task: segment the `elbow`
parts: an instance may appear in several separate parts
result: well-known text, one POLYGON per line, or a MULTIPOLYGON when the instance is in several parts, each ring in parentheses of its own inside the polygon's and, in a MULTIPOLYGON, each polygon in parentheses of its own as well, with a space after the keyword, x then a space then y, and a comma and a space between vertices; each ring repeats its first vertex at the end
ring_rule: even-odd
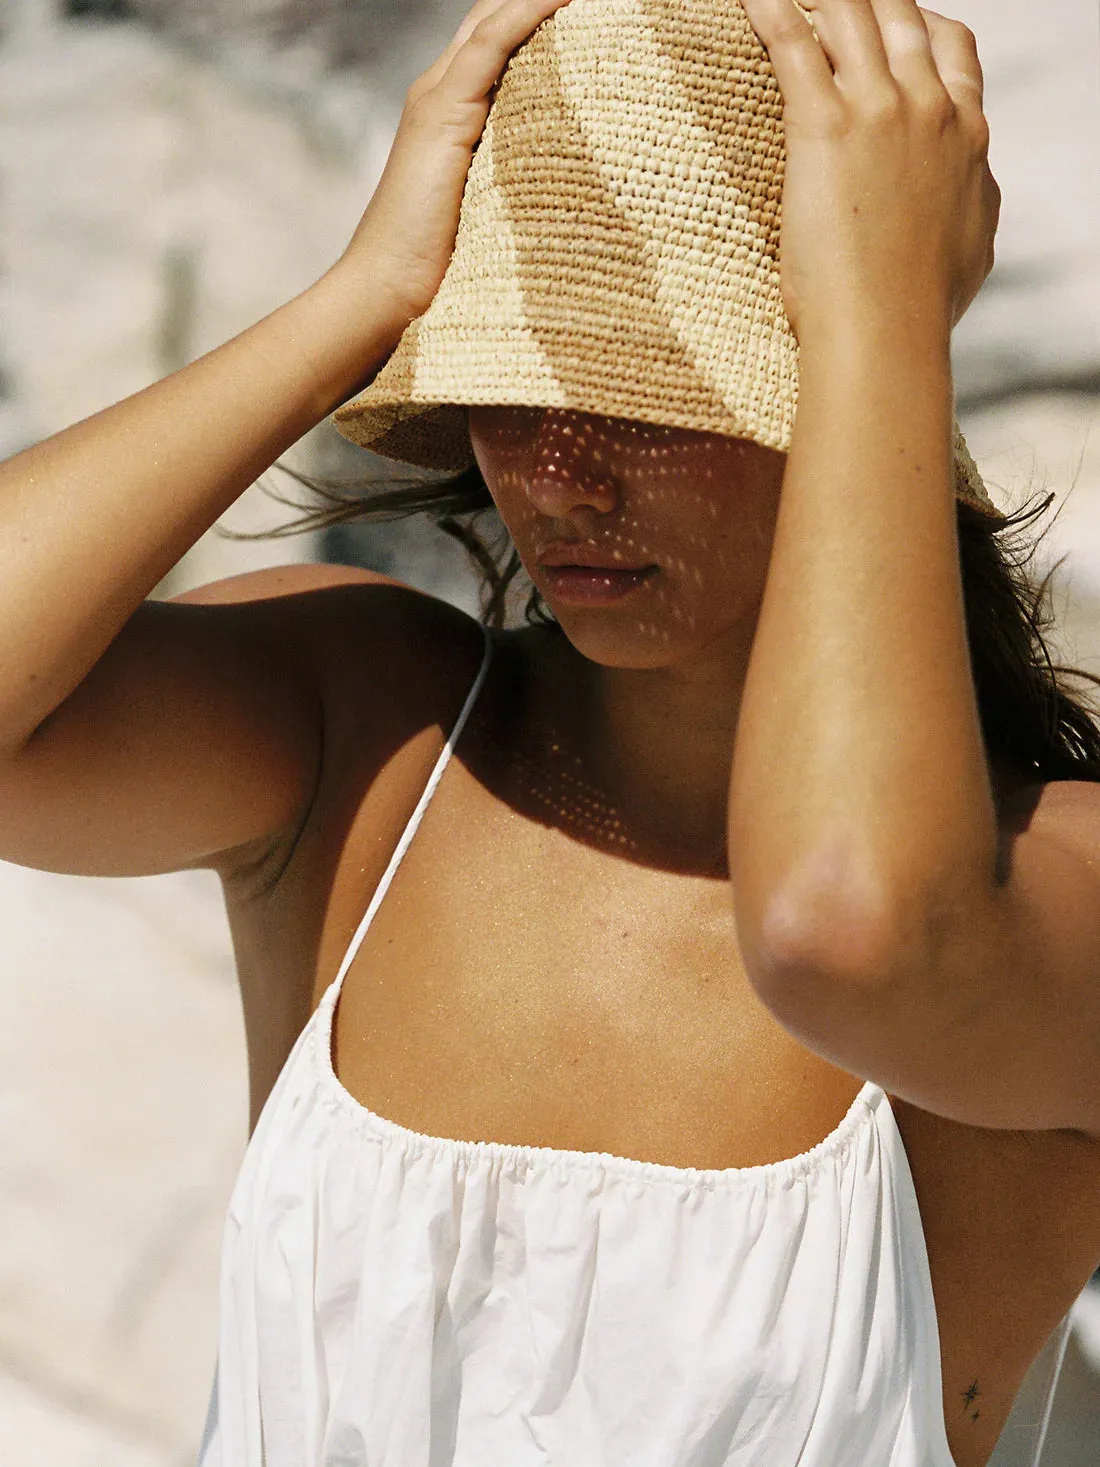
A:
POLYGON ((784 903, 777 903, 766 916, 754 954, 753 971, 764 989, 814 982, 855 989, 881 989, 897 973, 899 946, 893 929, 875 919, 869 920, 861 913, 847 911, 841 899, 824 923, 818 914, 797 913, 784 903))
POLYGON ((745 963, 750 983, 761 1003, 787 1032, 806 1046, 846 1069, 859 1069, 857 1055, 874 1052, 873 1040, 896 1013, 901 964, 896 930, 869 916, 841 893, 825 921, 820 909, 810 913, 779 901, 769 910, 753 955, 745 963))
POLYGON ((869 995, 893 985, 913 944, 904 937, 912 919, 904 916, 883 882, 862 869, 857 875, 851 861, 821 859, 807 863, 764 904, 755 922, 738 910, 737 925, 743 960, 758 996, 768 1005, 789 1003, 810 992, 818 1003, 825 992, 862 993, 869 995))

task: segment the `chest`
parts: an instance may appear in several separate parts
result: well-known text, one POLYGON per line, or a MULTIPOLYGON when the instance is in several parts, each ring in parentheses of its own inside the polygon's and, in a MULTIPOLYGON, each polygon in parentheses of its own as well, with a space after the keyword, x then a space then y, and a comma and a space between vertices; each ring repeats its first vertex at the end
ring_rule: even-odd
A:
MULTIPOLYGON (((795 1156, 836 1130, 863 1082, 796 1042, 758 1001, 740 962, 727 882, 720 876, 686 875, 639 848, 623 860, 622 834, 579 796, 539 799, 548 786, 521 765, 503 778, 478 751, 474 726, 442 781, 347 973, 333 1025, 333 1061, 340 1083, 360 1104, 398 1124, 431 1135, 605 1153, 681 1167, 739 1168, 795 1156)), ((986 1132, 932 1116, 891 1097, 920 1205, 937 1308, 948 1438, 958 1467, 984 1467, 1029 1364, 1086 1281, 1100 1242, 1100 1163, 1095 1150, 1066 1135, 986 1132)), ((333 978, 431 771, 442 740, 429 729, 406 743, 370 785, 349 768, 305 842, 277 913, 233 915, 249 1030, 255 1112, 297 1033, 333 978)))
POLYGON ((862 1082, 805 1051, 780 1028, 756 998, 739 963, 726 885, 638 869, 500 809, 481 809, 462 769, 425 816, 421 849, 410 847, 348 975, 336 1014, 334 1048, 337 1072, 347 1089, 369 1107, 417 1131, 460 1138, 609 1153, 671 1165, 710 1168, 753 1165, 808 1149, 839 1123, 862 1082), (462 855, 459 862, 439 858, 443 847, 462 855))

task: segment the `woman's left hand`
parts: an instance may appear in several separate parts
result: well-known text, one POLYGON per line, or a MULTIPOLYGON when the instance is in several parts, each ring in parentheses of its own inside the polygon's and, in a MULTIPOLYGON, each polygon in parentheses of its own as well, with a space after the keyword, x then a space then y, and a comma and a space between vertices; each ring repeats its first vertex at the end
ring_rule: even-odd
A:
POLYGON ((783 95, 787 154, 780 253, 782 286, 788 317, 797 336, 877 311, 897 321, 899 309, 910 318, 940 312, 949 334, 965 313, 992 270, 1002 195, 988 165, 989 128, 984 113, 984 78, 973 33, 965 25, 919 7, 914 0, 804 0, 813 28, 793 0, 743 0, 745 12, 770 56, 783 95))

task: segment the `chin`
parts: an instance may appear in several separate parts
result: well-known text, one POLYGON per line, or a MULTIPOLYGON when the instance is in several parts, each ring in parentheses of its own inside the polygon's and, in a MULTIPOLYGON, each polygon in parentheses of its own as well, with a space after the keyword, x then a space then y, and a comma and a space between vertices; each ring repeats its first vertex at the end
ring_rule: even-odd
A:
POLYGON ((550 609, 558 621, 561 631, 578 653, 590 661, 604 667, 628 670, 657 670, 670 667, 689 659, 703 650, 706 644, 704 639, 690 633, 682 621, 662 620, 635 614, 626 616, 600 608, 586 609, 569 606, 559 609, 551 605, 550 609))

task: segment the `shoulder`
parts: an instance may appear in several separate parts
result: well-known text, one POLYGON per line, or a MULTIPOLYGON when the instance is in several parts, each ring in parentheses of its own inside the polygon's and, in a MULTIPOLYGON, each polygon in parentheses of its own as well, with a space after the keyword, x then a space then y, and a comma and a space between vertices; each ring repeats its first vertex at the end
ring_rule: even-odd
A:
POLYGON ((473 681, 483 658, 486 634, 476 618, 447 601, 391 577, 341 566, 318 567, 334 577, 311 609, 305 631, 306 643, 328 717, 335 723, 346 712, 359 724, 365 711, 374 719, 387 707, 396 715, 407 714, 414 722, 446 713, 455 690, 473 681))
POLYGON ((401 584, 372 571, 348 566, 303 562, 263 568, 228 577, 193 589, 173 597, 172 601, 194 604, 223 604, 261 600, 348 585, 382 583, 401 584))
POLYGON ((331 614, 358 608, 361 617, 378 617, 397 622, 430 615, 429 608, 446 604, 387 575, 361 568, 335 564, 306 562, 259 569, 219 580, 173 597, 174 602, 209 605, 265 603, 284 616, 305 623, 315 620, 321 626, 331 614))
POLYGON ((285 636, 287 649, 304 658, 327 711, 333 712, 359 689, 398 694, 422 687, 435 664, 443 670, 462 663, 464 648, 480 659, 485 637, 477 620, 451 604, 396 579, 368 569, 335 564, 299 563, 255 570, 205 585, 172 598, 175 602, 198 605, 263 605, 274 634, 285 636))
POLYGON ((1076 844, 1092 842, 1094 855, 1100 856, 1100 782, 1091 780, 1065 780, 1047 781, 1023 778, 994 781, 1000 823, 1003 830, 1014 835, 1041 831, 1047 836, 1061 836, 1076 844))
POLYGON ((1100 781, 1080 779, 1046 781, 1021 777, 1000 782, 994 777, 994 786, 1001 851, 999 865, 1006 881, 1012 868, 1038 852, 1045 868, 1053 863, 1064 876, 1068 869, 1063 863, 1069 857, 1084 880, 1100 882, 1100 781))
MULTIPOLYGON (((172 599, 194 605, 248 607, 251 625, 260 617, 263 637, 312 689, 320 719, 322 753, 314 794, 298 820, 243 870, 234 888, 234 899, 243 902, 268 894, 282 879, 306 829, 315 826, 324 808, 347 781, 372 783, 393 752, 424 726, 454 718, 478 672, 484 654, 485 634, 477 620, 452 604, 383 574, 355 567, 302 562, 258 570, 206 585, 172 599)), ((223 624, 224 635, 234 635, 232 618, 223 624)))

